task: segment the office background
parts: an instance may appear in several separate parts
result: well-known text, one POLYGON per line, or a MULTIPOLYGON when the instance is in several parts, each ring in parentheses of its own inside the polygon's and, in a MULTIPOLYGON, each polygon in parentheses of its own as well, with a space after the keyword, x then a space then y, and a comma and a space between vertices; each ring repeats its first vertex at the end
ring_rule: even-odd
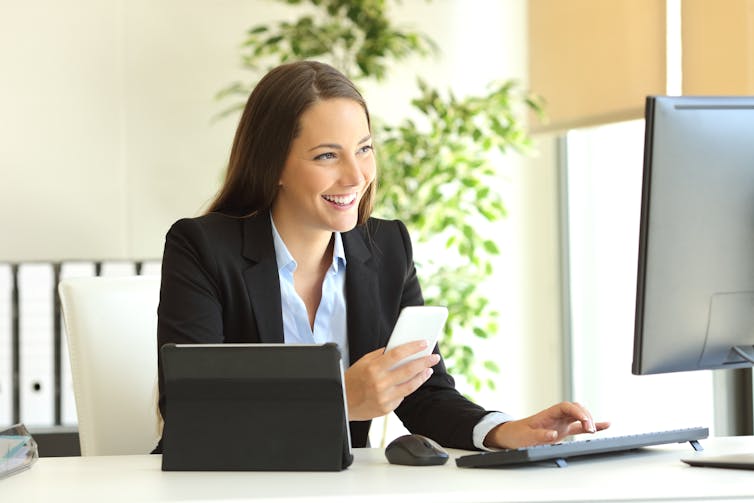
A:
MULTIPOLYGON (((214 100, 215 93, 230 82, 252 78, 240 69, 240 46, 245 30, 254 24, 286 16, 287 8, 274 2, 241 0, 225 1, 188 0, 130 1, 121 0, 17 1, 0 1, 0 62, 2 66, 0 153, 3 184, 0 213, 0 227, 5 235, 0 250, 0 261, 91 259, 153 259, 161 254, 164 234, 174 219, 198 214, 220 182, 237 119, 213 120, 226 104, 214 100)), ((537 219, 554 219, 554 199, 545 195, 554 189, 545 175, 544 189, 538 189, 540 170, 518 170, 519 158, 502 167, 501 189, 511 193, 507 200, 511 216, 500 229, 505 251, 497 300, 505 313, 505 335, 492 340, 502 370, 499 390, 482 400, 519 414, 545 405, 560 397, 558 352, 547 352, 548 365, 541 366, 542 356, 528 357, 536 347, 557 347, 557 297, 551 293, 550 308, 540 292, 550 292, 549 278, 538 259, 523 251, 529 249, 544 257, 548 268, 556 267, 557 260, 549 232, 537 219), (521 266, 537 271, 545 285, 537 287, 521 266), (532 305, 527 307, 526 290, 531 288, 532 305), (527 324, 536 337, 522 335, 527 324), (527 322, 526 309, 536 312, 527 322)), ((395 18, 432 36, 441 45, 439 58, 406 62, 384 86, 364 89, 373 114, 395 119, 405 112, 394 105, 410 101, 417 73, 441 87, 451 87, 460 93, 482 90, 492 80, 511 76, 526 81, 525 2, 516 2, 439 0, 434 2, 412 1, 396 6, 395 18)))
MULTIPOLYGON (((0 242, 0 261, 137 260, 160 259, 165 231, 176 218, 199 214, 220 183, 237 117, 215 118, 226 104, 214 100, 215 93, 232 81, 252 79, 240 67, 240 46, 245 29, 262 22, 286 17, 292 8, 264 0, 33 0, 0 0, 0 226, 4 237, 0 242)), ((490 292, 504 316, 500 334, 476 350, 495 354, 501 369, 498 390, 479 394, 479 401, 491 408, 501 408, 515 415, 527 414, 564 398, 596 395, 575 390, 570 366, 571 340, 563 334, 569 318, 564 300, 564 251, 562 129, 536 136, 536 152, 530 157, 509 156, 502 162, 499 190, 504 192, 510 216, 496 228, 503 252, 490 292)), ((441 45, 439 57, 410 61, 393 70, 389 82, 363 88, 373 114, 395 120, 405 115, 417 75, 462 94, 481 90, 492 79, 515 78, 529 85, 530 5, 549 3, 520 0, 407 0, 394 7, 394 19, 428 34, 441 45)), ((617 410, 608 402, 591 407, 598 416, 608 417, 617 410)), ((664 10, 666 2, 650 0, 632 3, 650 8, 664 10)), ((585 383, 600 380, 600 376, 578 368, 585 383)), ((581 76, 585 79, 597 78, 599 64, 581 76)), ((752 9, 750 0, 725 0, 731 3, 752 9)), ((614 114, 609 120, 636 118, 635 114, 614 114)), ((626 2, 614 1, 616 7, 625 8, 626 2)), ((630 327, 618 330, 624 338, 630 327)), ((636 418, 621 416, 622 423, 636 418)))

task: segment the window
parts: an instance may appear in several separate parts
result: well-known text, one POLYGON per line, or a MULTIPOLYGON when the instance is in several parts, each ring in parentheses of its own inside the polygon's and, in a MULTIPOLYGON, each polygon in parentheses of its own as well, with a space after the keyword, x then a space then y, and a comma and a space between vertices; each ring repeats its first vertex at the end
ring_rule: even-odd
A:
POLYGON ((632 376, 634 313, 643 156, 644 121, 640 120, 571 131, 566 135, 565 174, 567 192, 564 205, 567 215, 565 252, 568 256, 568 277, 566 292, 570 306, 571 395, 573 399, 586 404, 598 419, 613 421, 612 434, 701 426, 713 427, 714 416, 712 371, 704 371, 645 376, 632 376))

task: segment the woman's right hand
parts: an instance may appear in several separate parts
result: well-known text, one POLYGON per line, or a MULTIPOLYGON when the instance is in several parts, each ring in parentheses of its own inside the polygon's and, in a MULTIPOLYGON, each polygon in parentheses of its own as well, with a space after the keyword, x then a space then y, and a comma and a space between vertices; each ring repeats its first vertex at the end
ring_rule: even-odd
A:
POLYGON ((351 366, 345 373, 345 382, 349 419, 353 421, 367 420, 382 416, 396 409, 404 398, 420 387, 432 374, 432 367, 440 361, 440 356, 434 353, 409 362, 391 370, 394 365, 402 360, 427 348, 427 342, 422 340, 403 344, 386 353, 380 348, 365 355, 351 366))

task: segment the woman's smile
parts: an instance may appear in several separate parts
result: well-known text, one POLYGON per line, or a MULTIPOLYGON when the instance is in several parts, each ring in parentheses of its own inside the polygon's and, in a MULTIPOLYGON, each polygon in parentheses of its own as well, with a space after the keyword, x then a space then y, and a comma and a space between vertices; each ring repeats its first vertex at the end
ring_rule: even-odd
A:
POLYGON ((335 207, 339 209, 348 209, 354 206, 358 195, 357 193, 350 193, 352 194, 338 195, 323 195, 322 198, 329 203, 335 207))

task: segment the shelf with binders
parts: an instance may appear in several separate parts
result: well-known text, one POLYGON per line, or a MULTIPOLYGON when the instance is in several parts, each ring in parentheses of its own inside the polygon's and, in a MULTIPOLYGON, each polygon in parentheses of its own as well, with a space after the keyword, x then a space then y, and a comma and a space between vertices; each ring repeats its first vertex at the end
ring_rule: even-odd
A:
POLYGON ((72 277, 105 276, 160 275, 160 260, 131 261, 121 260, 96 261, 88 260, 58 262, 0 262, 0 427, 20 423, 25 424, 38 442, 41 456, 74 455, 79 454, 76 410, 64 322, 57 291, 57 285, 61 279, 72 277))

